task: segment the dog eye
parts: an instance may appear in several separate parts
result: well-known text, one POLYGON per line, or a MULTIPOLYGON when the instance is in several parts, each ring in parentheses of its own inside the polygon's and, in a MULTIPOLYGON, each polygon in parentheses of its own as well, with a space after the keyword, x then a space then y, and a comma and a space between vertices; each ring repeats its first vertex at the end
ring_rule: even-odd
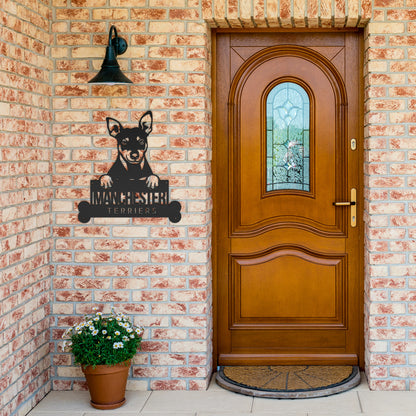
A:
POLYGON ((123 138, 121 142, 122 145, 126 145, 129 141, 129 138, 123 138))
POLYGON ((145 143, 146 142, 142 139, 140 139, 139 142, 140 145, 144 145, 145 143))

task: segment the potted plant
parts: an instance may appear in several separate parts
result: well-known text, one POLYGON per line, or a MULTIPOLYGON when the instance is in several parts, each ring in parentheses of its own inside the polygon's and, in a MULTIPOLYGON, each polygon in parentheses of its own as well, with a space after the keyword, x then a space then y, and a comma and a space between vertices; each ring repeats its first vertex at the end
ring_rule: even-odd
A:
POLYGON ((82 371, 84 372, 91 397, 91 406, 100 409, 114 409, 123 405, 125 401, 125 391, 131 360, 140 346, 144 328, 134 326, 128 317, 113 310, 109 316, 97 311, 92 315, 86 315, 83 321, 65 331, 62 338, 69 338, 69 342, 64 340, 64 347, 70 350, 74 356, 75 362, 81 364, 82 371))

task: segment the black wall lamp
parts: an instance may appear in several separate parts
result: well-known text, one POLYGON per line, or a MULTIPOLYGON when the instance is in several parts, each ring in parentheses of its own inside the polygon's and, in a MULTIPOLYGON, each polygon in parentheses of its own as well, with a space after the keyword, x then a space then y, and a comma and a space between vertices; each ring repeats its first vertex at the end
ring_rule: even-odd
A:
POLYGON ((89 81, 89 83, 112 84, 117 84, 132 83, 132 81, 125 76, 122 72, 116 58, 119 55, 123 54, 127 49, 127 43, 125 39, 118 37, 116 29, 114 25, 110 27, 108 45, 106 48, 106 53, 102 64, 101 69, 97 75, 89 81))

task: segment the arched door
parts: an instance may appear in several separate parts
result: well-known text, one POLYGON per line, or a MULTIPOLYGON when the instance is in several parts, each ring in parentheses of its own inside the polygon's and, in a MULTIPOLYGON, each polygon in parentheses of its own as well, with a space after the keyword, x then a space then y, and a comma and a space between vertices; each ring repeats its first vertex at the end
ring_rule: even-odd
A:
POLYGON ((308 34, 269 34, 217 34, 216 87, 216 128, 214 152, 215 178, 216 337, 218 365, 252 364, 358 364, 362 337, 362 282, 361 236, 362 210, 360 182, 360 149, 359 33, 345 33, 327 36, 308 34))

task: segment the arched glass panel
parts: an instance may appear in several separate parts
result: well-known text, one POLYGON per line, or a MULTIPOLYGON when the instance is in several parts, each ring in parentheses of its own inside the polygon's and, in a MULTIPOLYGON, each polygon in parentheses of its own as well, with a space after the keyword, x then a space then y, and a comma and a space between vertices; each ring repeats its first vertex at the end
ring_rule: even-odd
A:
POLYGON ((310 160, 309 137, 310 113, 310 101, 307 92, 298 84, 291 82, 284 82, 275 86, 268 94, 266 103, 267 153, 267 180, 266 191, 281 190, 297 190, 310 191, 310 160))

